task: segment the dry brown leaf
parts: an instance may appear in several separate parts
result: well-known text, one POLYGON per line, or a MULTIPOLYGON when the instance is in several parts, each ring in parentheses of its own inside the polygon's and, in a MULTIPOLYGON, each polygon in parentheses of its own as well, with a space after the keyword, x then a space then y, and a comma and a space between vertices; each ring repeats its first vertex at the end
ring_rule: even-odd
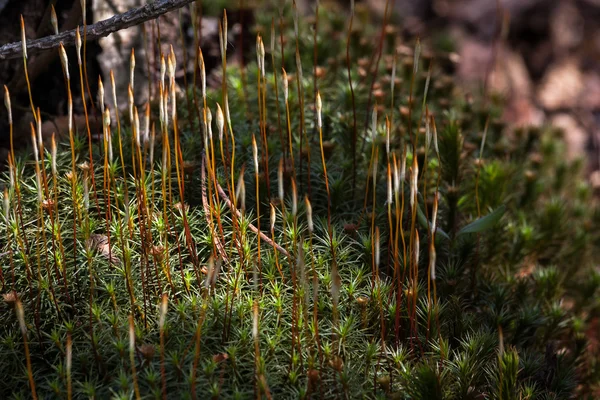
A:
POLYGON ((114 250, 109 247, 109 241, 107 236, 102 234, 91 234, 89 239, 85 242, 88 246, 94 249, 104 257, 108 259, 112 264, 116 265, 120 265, 121 263, 118 257, 116 257, 114 250))

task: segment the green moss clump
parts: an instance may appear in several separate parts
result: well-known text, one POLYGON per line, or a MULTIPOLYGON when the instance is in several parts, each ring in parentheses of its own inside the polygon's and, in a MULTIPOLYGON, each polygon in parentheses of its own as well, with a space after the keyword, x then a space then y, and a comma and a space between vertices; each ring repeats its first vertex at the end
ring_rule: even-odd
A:
POLYGON ((183 98, 171 99, 173 81, 167 72, 163 99, 154 99, 147 126, 143 104, 128 117, 105 119, 103 142, 91 145, 74 133, 54 148, 49 143, 35 155, 19 153, 5 175, 1 290, 4 296, 0 318, 0 398, 27 398, 34 392, 41 398, 171 398, 391 398, 396 399, 483 398, 512 399, 571 398, 590 394, 599 385, 598 355, 589 349, 588 333, 597 328, 600 278, 598 269, 600 209, 589 185, 583 180, 581 161, 566 161, 562 141, 553 128, 523 129, 512 134, 499 121, 502 104, 467 99, 424 45, 398 47, 393 29, 382 36, 380 57, 376 29, 357 16, 350 30, 346 16, 332 4, 321 4, 317 21, 299 21, 296 38, 292 10, 284 9, 282 24, 275 18, 274 54, 270 48, 271 9, 256 15, 266 57, 258 40, 259 60, 243 69, 232 64, 215 75, 226 76, 222 87, 207 92, 187 87, 183 98))

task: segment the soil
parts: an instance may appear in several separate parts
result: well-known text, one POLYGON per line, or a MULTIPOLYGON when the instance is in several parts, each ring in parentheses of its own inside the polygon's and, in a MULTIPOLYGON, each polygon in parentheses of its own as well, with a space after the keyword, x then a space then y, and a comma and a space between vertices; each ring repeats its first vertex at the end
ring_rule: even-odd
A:
MULTIPOLYGON (((465 86, 477 90, 483 81, 486 89, 505 96, 508 105, 504 116, 505 122, 514 127, 552 123, 563 129, 569 150, 569 158, 584 157, 587 161, 587 171, 595 188, 600 190, 600 39, 600 0, 396 0, 391 2, 395 20, 401 20, 405 33, 412 37, 416 36, 450 40, 459 60, 458 76, 465 86)), ((371 10, 382 18, 385 8, 386 0, 365 0, 371 10)))

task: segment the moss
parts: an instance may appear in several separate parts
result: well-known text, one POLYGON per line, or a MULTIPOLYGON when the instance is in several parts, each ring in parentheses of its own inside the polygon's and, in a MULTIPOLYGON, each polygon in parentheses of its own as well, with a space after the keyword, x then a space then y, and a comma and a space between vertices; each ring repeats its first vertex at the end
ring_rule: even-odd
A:
POLYGON ((169 99, 168 122, 152 112, 155 137, 152 157, 142 115, 139 133, 126 116, 110 126, 113 161, 104 146, 92 145, 93 168, 86 139, 75 136, 72 149, 68 141, 57 145, 55 175, 51 167, 52 148, 46 148, 37 162, 24 152, 16 154, 12 169, 4 176, 7 219, 3 219, 1 344, 4 351, 0 365, 2 397, 29 397, 33 382, 40 397, 144 397, 249 398, 257 396, 279 398, 573 398, 598 384, 598 367, 585 339, 598 314, 598 223, 600 212, 578 162, 565 161, 564 148, 551 127, 517 133, 516 140, 506 140, 502 125, 495 121, 501 104, 488 107, 478 98, 467 104, 452 78, 425 58, 396 54, 395 72, 400 80, 391 91, 393 48, 385 44, 381 63, 364 58, 378 49, 367 39, 378 32, 368 24, 356 25, 350 36, 350 91, 345 58, 345 36, 337 9, 321 4, 317 37, 317 63, 323 70, 316 83, 323 109, 315 99, 312 26, 301 20, 298 39, 303 75, 300 81, 294 57, 296 43, 291 10, 284 11, 285 65, 290 84, 285 100, 278 41, 273 66, 268 44, 272 12, 256 14, 266 51, 264 77, 255 62, 248 65, 243 76, 239 67, 228 65, 226 86, 208 91, 205 102, 212 113, 212 140, 204 130, 203 93, 189 88, 184 93, 198 109, 189 116, 185 98, 178 98, 176 131, 169 99), (21 332, 16 304, 22 304, 26 332, 21 332), (216 106, 231 113, 221 120, 216 106))

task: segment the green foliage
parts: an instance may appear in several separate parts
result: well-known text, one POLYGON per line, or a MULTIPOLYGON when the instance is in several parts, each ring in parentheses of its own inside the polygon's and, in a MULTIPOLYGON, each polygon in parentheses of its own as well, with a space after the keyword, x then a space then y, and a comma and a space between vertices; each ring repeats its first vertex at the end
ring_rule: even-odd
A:
MULTIPOLYGON (((125 116, 111 126, 113 161, 100 145, 92 144, 93 168, 86 137, 74 136, 73 159, 68 139, 58 145, 56 176, 47 151, 39 165, 30 154, 17 154, 15 166, 4 176, 6 208, 0 223, 3 232, 0 331, 0 398, 31 397, 33 381, 40 398, 67 398, 70 384, 73 398, 163 398, 163 393, 180 398, 300 398, 499 399, 570 398, 587 395, 599 384, 600 368, 587 340, 599 313, 600 210, 589 186, 582 178, 580 162, 565 161, 563 145, 552 127, 518 131, 510 141, 497 117, 502 104, 467 101, 452 79, 425 54, 420 59, 406 49, 396 57, 394 97, 391 90, 395 34, 384 33, 382 63, 368 64, 378 45, 366 39, 380 34, 358 9, 349 35, 350 91, 345 52, 347 21, 336 5, 321 3, 316 38, 318 78, 314 83, 313 24, 300 20, 298 46, 303 72, 301 81, 295 61, 296 44, 291 9, 284 7, 283 28, 285 63, 276 40, 274 65, 267 45, 264 78, 256 64, 227 67, 224 87, 209 89, 205 100, 212 113, 211 136, 204 127, 203 92, 188 88, 177 102, 177 131, 169 113, 168 126, 152 105, 151 121, 156 131, 152 161, 149 138, 136 145, 136 129, 125 116), (221 141, 216 103, 229 114, 221 141), (288 71, 290 97, 284 101, 281 65, 288 71), (316 86, 322 101, 322 132, 317 123, 316 86), (21 330, 17 312, 22 302, 26 335, 21 330), (258 169, 254 166, 253 134, 256 140, 258 169), (420 111, 428 79, 427 107, 420 111), (482 130, 490 117, 485 146, 482 130)), ((269 44, 271 18, 277 12, 268 8, 257 16, 256 29, 269 44)))

